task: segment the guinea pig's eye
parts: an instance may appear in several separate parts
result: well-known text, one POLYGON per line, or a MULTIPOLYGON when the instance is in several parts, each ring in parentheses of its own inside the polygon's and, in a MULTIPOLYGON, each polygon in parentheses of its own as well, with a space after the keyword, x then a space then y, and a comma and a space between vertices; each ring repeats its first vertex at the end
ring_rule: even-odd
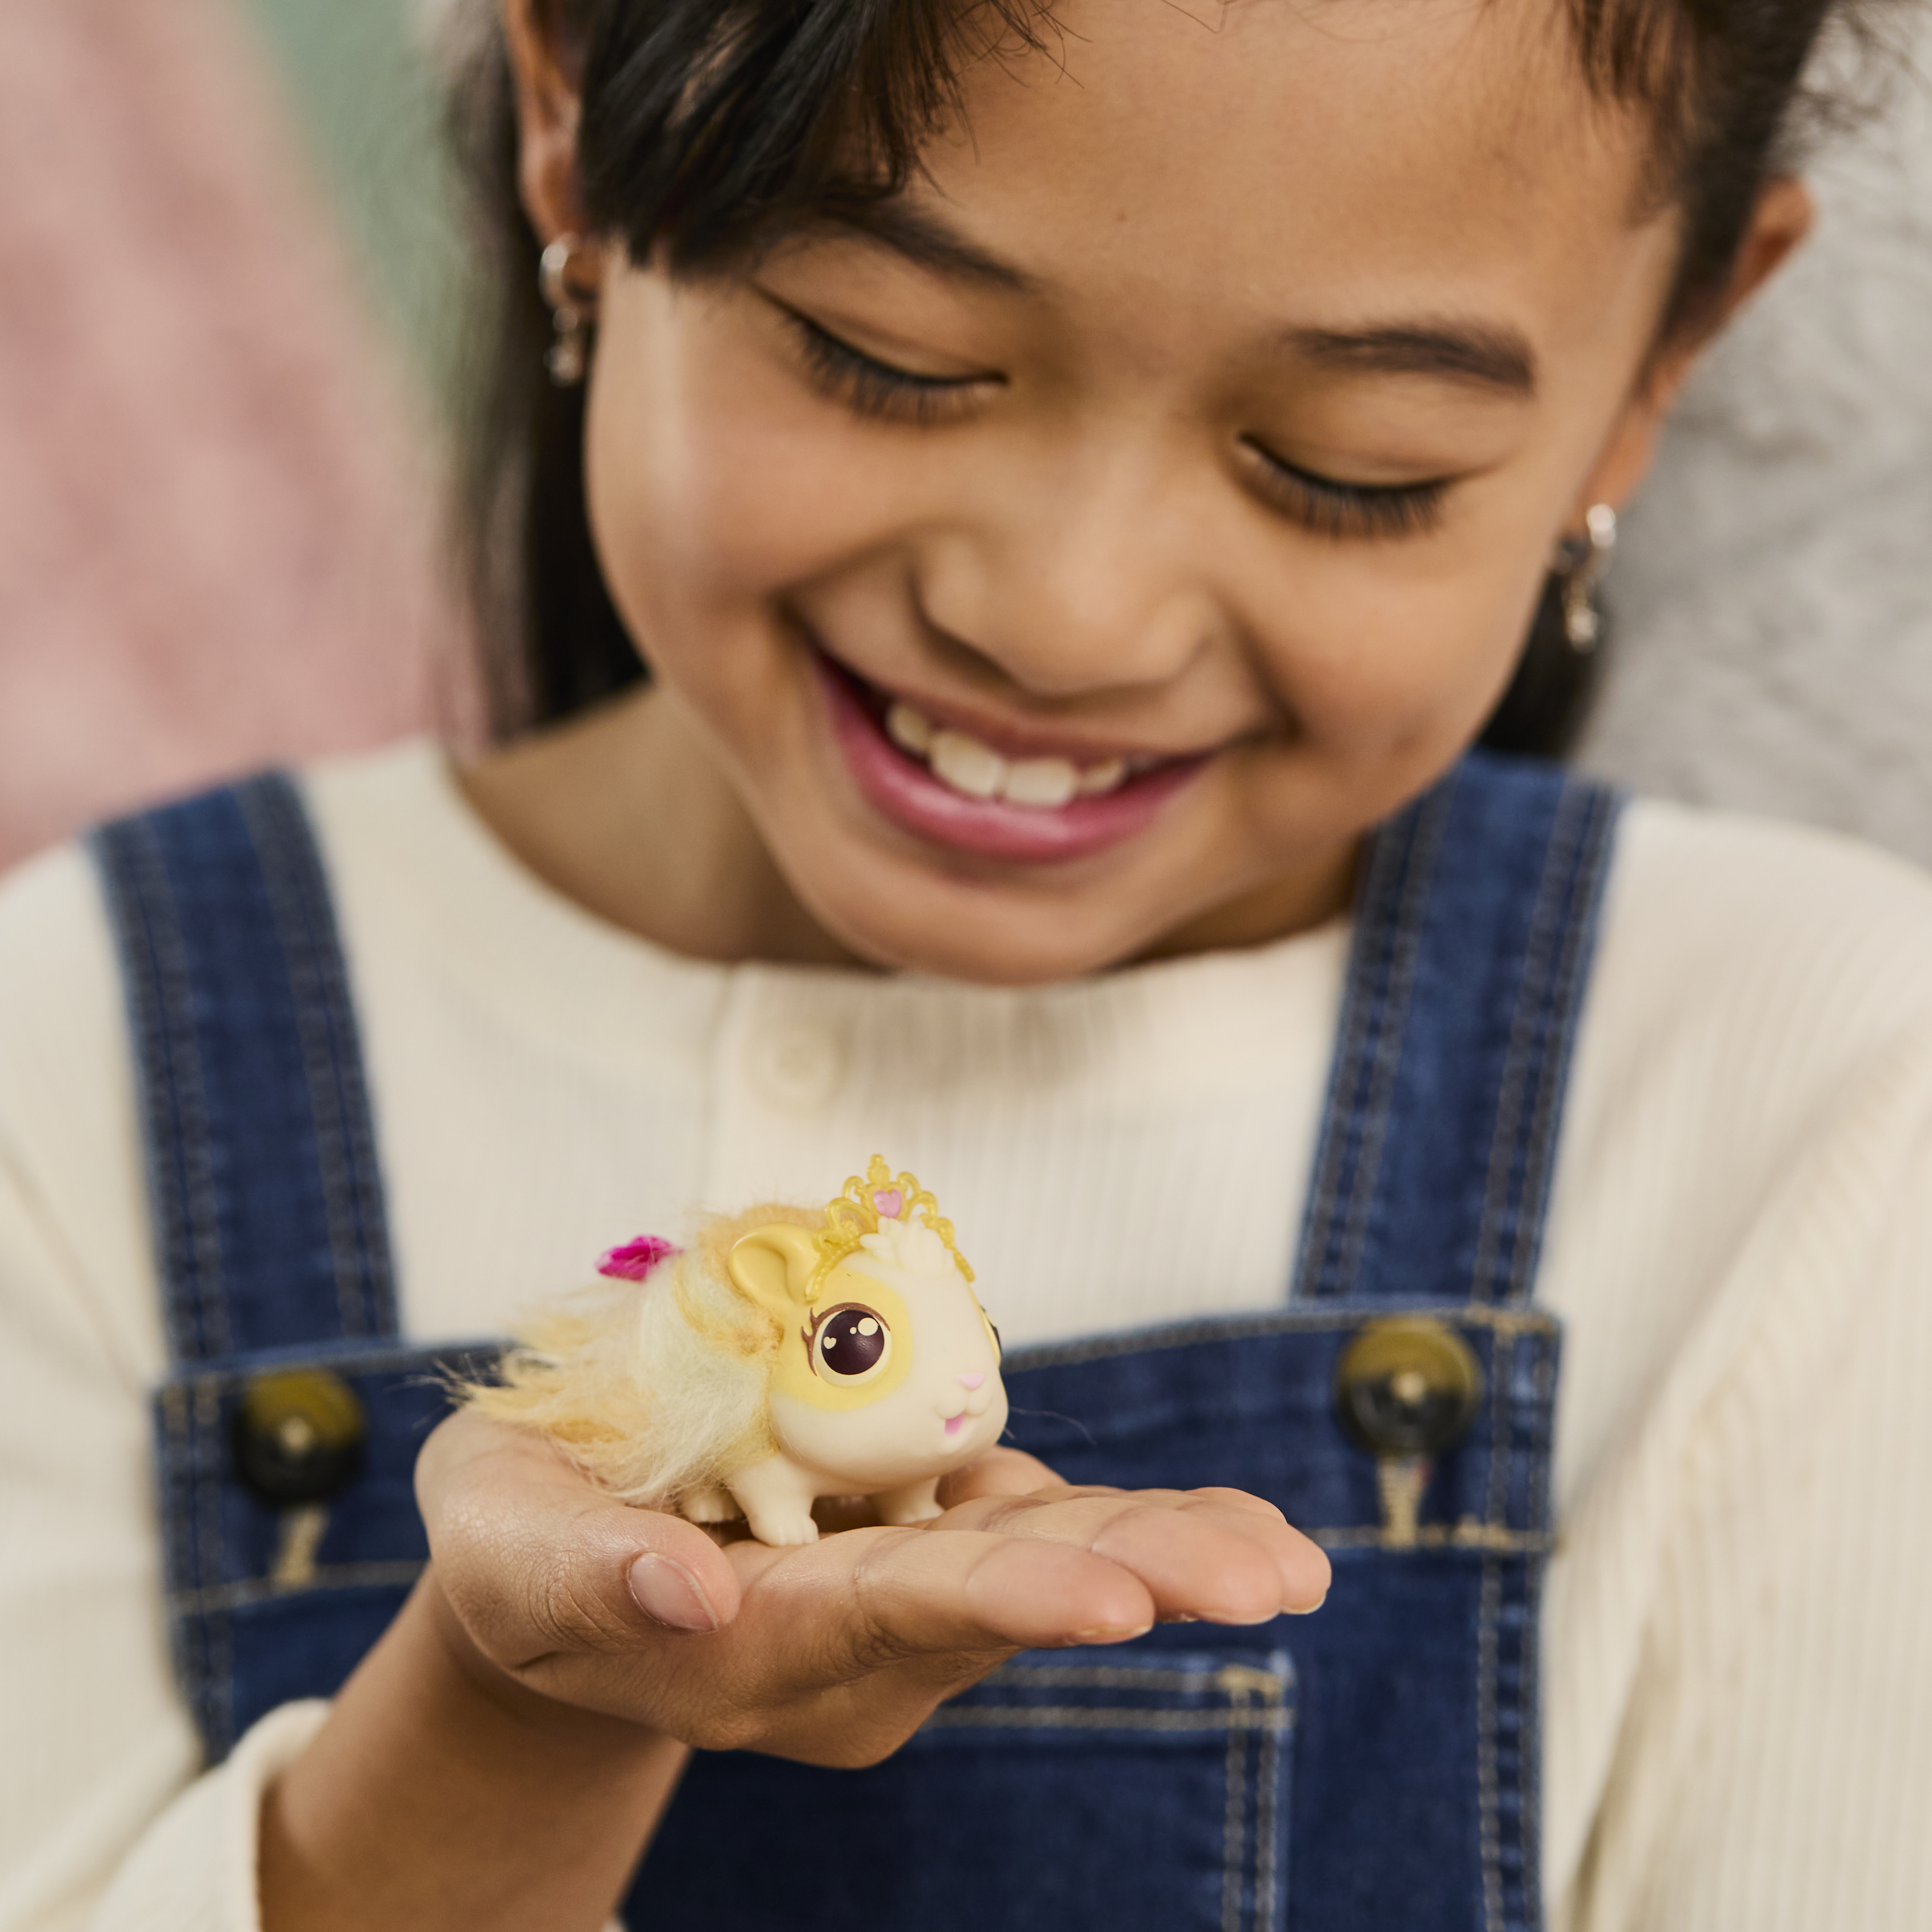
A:
POLYGON ((869 1377, 882 1367, 890 1354, 890 1332, 883 1318, 874 1311, 860 1304, 847 1304, 830 1311, 812 1331, 812 1348, 814 1370, 832 1382, 849 1384, 869 1377))

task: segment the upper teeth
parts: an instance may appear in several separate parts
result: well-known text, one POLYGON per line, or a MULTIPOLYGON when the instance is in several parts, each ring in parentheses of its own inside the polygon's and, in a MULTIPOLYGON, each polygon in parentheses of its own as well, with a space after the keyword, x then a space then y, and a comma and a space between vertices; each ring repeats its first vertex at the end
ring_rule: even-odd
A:
POLYGON ((979 799, 1001 798, 1010 803, 1044 808, 1062 807, 1077 796, 1094 796, 1114 790, 1130 773, 1126 760, 1112 757, 1083 767, 1064 758, 1052 756, 1010 760, 968 733, 940 726, 903 700, 892 704, 885 719, 888 734, 902 748, 927 760, 934 774, 952 790, 979 799))

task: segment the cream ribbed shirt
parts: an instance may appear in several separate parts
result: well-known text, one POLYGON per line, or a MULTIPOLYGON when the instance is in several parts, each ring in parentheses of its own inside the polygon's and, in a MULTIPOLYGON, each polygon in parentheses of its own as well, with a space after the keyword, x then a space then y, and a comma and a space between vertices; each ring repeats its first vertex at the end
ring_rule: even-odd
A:
MULTIPOLYGON (((1572 1079, 1539 1297, 1566 1324, 1556 1468, 1560 1541, 1545 1609, 1545 1877, 1560 1932, 1924 1932, 1932 1912, 1932 885, 1900 864, 1821 836, 1642 803, 1626 814, 1572 1079)), ((1010 1344, 1276 1305, 1288 1277, 1346 965, 1346 927, 1036 992, 678 958, 597 922, 524 874, 471 818, 434 751, 419 746, 310 776, 359 1002, 388 1185, 406 1333, 421 1341, 490 1334, 531 1298, 577 1282, 601 1246, 772 1193, 819 1198, 876 1148, 936 1186, 1010 1344)), ((120 994, 92 874, 71 849, 40 860, 0 897, 0 1932, 86 1927, 238 1932, 253 1927, 253 1829, 261 1782, 302 1745, 321 1707, 275 1713, 219 1772, 196 1779, 194 1736, 170 1675, 151 1485, 147 1393, 164 1364, 120 994)))

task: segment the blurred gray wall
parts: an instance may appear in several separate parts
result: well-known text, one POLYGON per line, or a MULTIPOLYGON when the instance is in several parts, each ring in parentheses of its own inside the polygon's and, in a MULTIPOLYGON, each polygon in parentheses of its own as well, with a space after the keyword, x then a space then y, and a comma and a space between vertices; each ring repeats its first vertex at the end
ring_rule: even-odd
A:
POLYGON ((1932 25, 1922 4, 1897 18, 1914 29, 1894 63, 1884 112, 1855 133, 1825 141, 1808 170, 1819 200, 1820 221, 1808 245, 1714 350, 1672 422, 1652 477, 1628 516, 1607 591, 1618 625, 1604 694, 1582 749, 1583 762, 1655 792, 1834 826, 1932 864, 1932 25))

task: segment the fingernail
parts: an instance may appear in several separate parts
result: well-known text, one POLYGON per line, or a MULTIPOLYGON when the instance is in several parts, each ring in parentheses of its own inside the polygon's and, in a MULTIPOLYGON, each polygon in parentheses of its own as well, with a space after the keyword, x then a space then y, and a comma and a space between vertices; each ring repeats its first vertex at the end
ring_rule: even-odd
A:
POLYGON ((1109 1643, 1131 1640, 1145 1634, 1153 1627, 1150 1623, 1137 1625, 1103 1625, 1089 1627, 1074 1631, 1067 1641, 1076 1643, 1109 1643))
POLYGON ((634 1601, 649 1617, 668 1627, 683 1630, 716 1630, 720 1621, 695 1577, 683 1566, 668 1558, 647 1553, 635 1559, 628 1572, 628 1586, 634 1601))
POLYGON ((1324 1592, 1322 1596, 1310 1604, 1292 1607, 1287 1613, 1298 1616, 1311 1615, 1322 1608, 1325 1603, 1328 1592, 1324 1592))

